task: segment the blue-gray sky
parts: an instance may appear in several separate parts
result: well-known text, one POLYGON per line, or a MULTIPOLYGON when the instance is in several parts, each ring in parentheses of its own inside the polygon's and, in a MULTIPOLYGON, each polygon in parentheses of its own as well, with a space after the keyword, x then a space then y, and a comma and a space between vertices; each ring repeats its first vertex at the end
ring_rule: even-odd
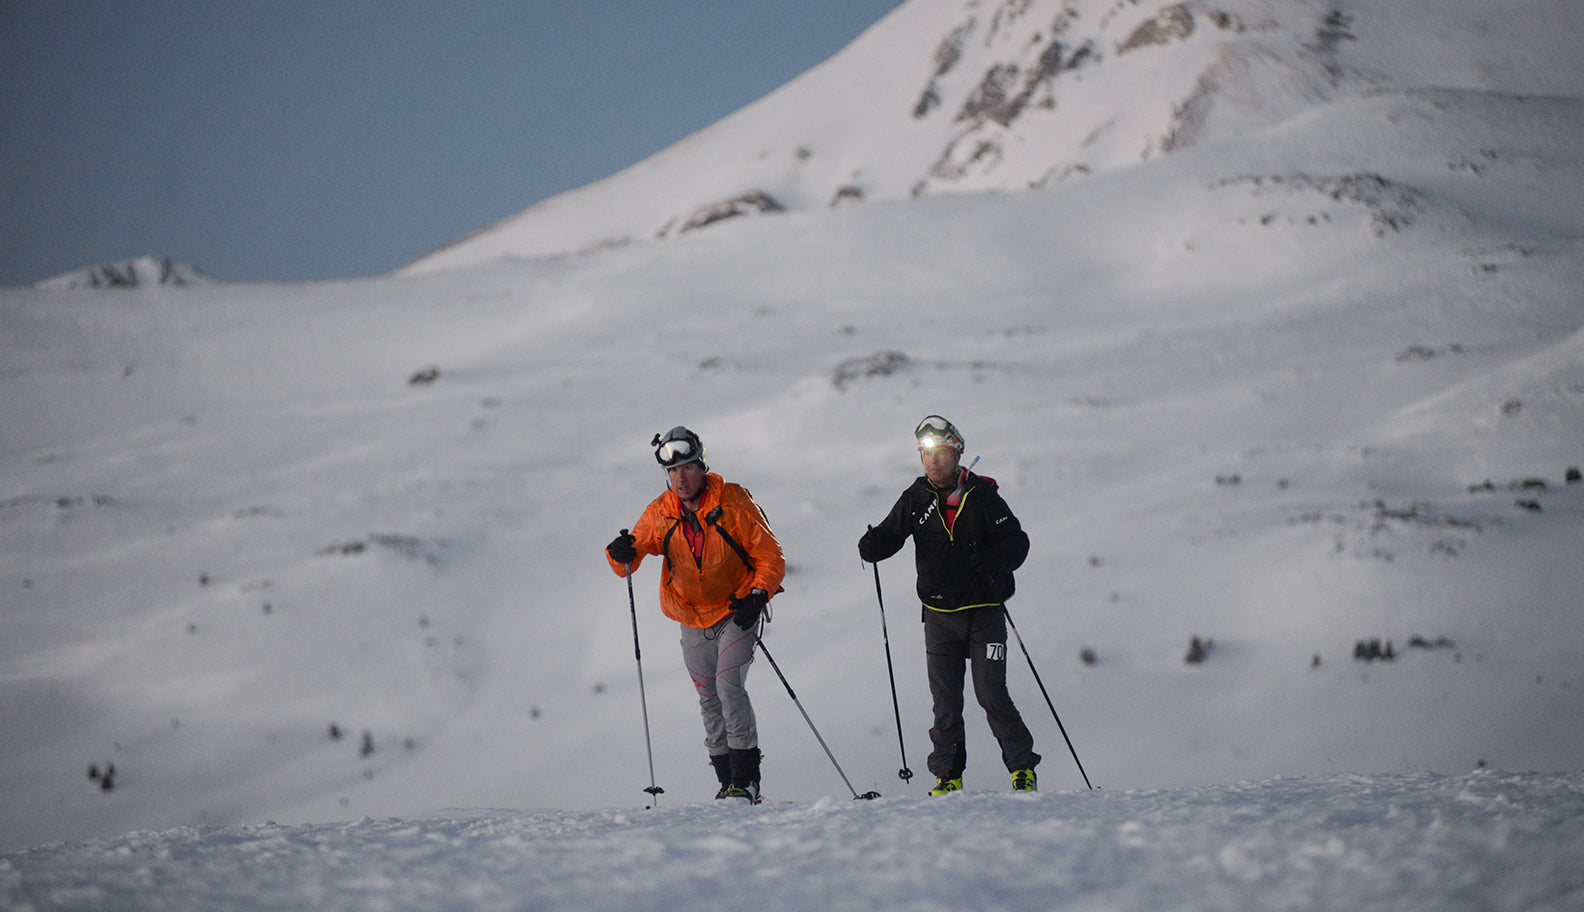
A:
POLYGON ((0 3, 0 285, 25 285, 75 268, 147 254, 170 257, 231 281, 327 279, 383 274, 467 232, 626 167, 761 97, 834 53, 899 4, 900 0, 565 0, 479 2, 196 0, 133 3, 42 0, 0 3))

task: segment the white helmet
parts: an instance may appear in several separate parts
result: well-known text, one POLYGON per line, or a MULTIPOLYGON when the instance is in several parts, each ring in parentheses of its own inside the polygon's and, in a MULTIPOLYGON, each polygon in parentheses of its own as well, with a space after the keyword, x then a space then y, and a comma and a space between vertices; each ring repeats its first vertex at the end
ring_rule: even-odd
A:
POLYGON ((662 435, 657 433, 651 442, 652 446, 656 447, 655 458, 660 465, 666 469, 689 463, 696 462, 707 471, 704 447, 698 435, 683 426, 676 426, 662 435))

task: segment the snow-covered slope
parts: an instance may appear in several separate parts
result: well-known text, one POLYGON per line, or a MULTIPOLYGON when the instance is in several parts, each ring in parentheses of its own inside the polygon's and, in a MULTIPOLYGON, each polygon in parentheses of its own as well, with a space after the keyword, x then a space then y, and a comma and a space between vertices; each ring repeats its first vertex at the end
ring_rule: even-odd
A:
MULTIPOLYGON (((1329 796, 1357 797, 1342 773, 1369 774, 1407 805, 1391 774, 1457 776, 1420 821, 1448 820, 1467 792, 1494 812, 1458 832, 1548 846, 1550 902, 1562 909, 1579 887, 1564 853, 1579 836, 1540 813, 1500 818, 1501 801, 1533 809, 1550 790, 1577 797, 1584 645, 1584 485, 1568 478, 1584 460, 1584 102, 1578 91, 1513 91, 1576 67, 1570 38, 1521 44, 1493 24, 1474 56, 1429 60, 1402 38, 1439 87, 1388 86, 1321 99, 1288 117, 1025 193, 945 193, 799 210, 576 257, 483 257, 472 266, 329 284, 0 290, 0 851, 174 826, 323 822, 472 808, 640 808, 648 781, 628 596, 600 550, 664 484, 646 445, 652 433, 682 422, 703 434, 715 469, 751 488, 771 516, 792 567, 766 642, 853 785, 903 799, 921 796, 929 707, 906 557, 880 565, 903 724, 895 731, 873 577, 853 545, 918 471, 909 430, 930 411, 952 416, 1029 530, 1034 545, 1010 609, 1051 706, 1014 650, 1014 692, 1045 756, 1038 800, 969 793, 984 815, 1038 809, 1035 844, 1082 853, 1088 832, 1117 836, 1073 871, 1115 885, 1105 864, 1201 806, 1199 793, 1135 797, 1131 793, 1316 776, 1329 796), (1082 784, 1049 710, 1054 708, 1095 784, 1129 798, 1074 823, 1082 784), (1502 64, 1499 87, 1443 78, 1502 64), (1391 642, 1392 661, 1354 660, 1356 644, 1391 642), (1202 665, 1183 662, 1193 637, 1213 644, 1202 665), (1469 771, 1564 771, 1535 779, 1469 771)), ((654 599, 655 576, 640 572, 636 595, 657 781, 692 833, 711 793, 694 698, 654 599)), ((792 817, 848 806, 848 789, 766 663, 752 673, 770 796, 792 817)), ((1282 826, 1348 829, 1342 845, 1279 839, 1291 879, 1318 857, 1369 860, 1368 825, 1305 803, 1282 826)), ((970 725, 970 793, 1007 789, 992 742, 977 718, 970 725)), ((1462 34, 1473 4, 1406 4, 1425 39, 1462 34)), ((287 853, 340 831, 305 828, 218 836, 287 853)), ((1258 881, 1258 849, 1211 829, 1223 870, 1258 881)), ((499 813, 486 825, 541 845, 555 818, 499 813)), ((1188 831, 1169 830, 1164 861, 1208 877, 1188 831)), ((1575 28, 1571 3, 1520 4, 1513 17, 1575 28)), ((1500 881, 1512 857, 1470 849, 1451 856, 1500 881)), ((411 831, 426 842, 463 837, 461 812, 411 831)), ((813 842, 863 847, 836 816, 813 842)), ((901 865, 922 857, 898 837, 881 840, 901 865)), ((1351 9, 1353 33, 1395 5, 1351 9)), ((952 815, 922 801, 897 803, 906 815, 952 815)), ((599 833, 603 817, 582 813, 572 827, 599 833)), ((182 834, 151 843, 184 858, 182 834)), ((908 4, 885 27, 937 8, 908 4)), ((374 845, 411 848, 398 828, 374 845)), ((702 862, 736 854, 711 841, 702 862)), ((656 854, 700 851, 660 840, 656 854)), ((1262 794, 1299 802, 1280 782, 1262 794)), ((135 857, 140 839, 106 849, 135 857)))
POLYGON ((860 202, 945 193, 1042 187, 1122 168, 1174 151, 1240 137, 1326 103, 1380 90, 1437 88, 1525 95, 1576 95, 1584 90, 1584 57, 1573 50, 1584 16, 1576 4, 1535 1, 1493 8, 1482 0, 1372 0, 1342 4, 1323 0, 911 0, 871 28, 835 57, 746 109, 605 180, 555 197, 438 250, 401 270, 412 275, 510 256, 568 253, 674 237, 740 216, 817 210, 860 202))
POLYGON ((1052 795, 970 794, 945 799, 891 798, 875 801, 771 802, 756 808, 701 805, 651 810, 613 809, 599 812, 454 810, 410 818, 307 825, 262 824, 235 828, 189 827, 78 844, 53 845, 0 858, 0 904, 13 909, 311 912, 338 910, 550 910, 705 909, 743 902, 768 912, 820 910, 995 910, 1111 909, 1213 912, 1278 909, 1572 912, 1583 898, 1584 782, 1579 778, 1485 773, 1452 777, 1392 774, 1348 775, 1166 791, 1052 795))

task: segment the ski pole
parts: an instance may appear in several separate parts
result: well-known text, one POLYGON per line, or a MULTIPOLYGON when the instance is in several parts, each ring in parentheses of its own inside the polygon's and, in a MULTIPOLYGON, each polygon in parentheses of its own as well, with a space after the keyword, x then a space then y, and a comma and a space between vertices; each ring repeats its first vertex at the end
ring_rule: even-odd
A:
MULTIPOLYGON (((882 623, 882 632, 895 717, 902 765, 898 772, 899 778, 905 782, 910 781, 913 774, 907 763, 905 756, 905 744, 903 739, 898 698, 883 602, 883 595, 877 561, 873 565, 877 597, 882 623)), ((868 526, 871 533, 874 527, 868 526)))
POLYGON ((797 697, 789 683, 760 637, 756 634, 755 639, 759 648, 763 653, 797 707, 819 743, 846 785, 853 794, 854 800, 871 800, 882 796, 876 791, 870 791, 860 795, 852 785, 797 697))
MULTIPOLYGON (((626 574, 626 581, 632 620, 638 680, 639 685, 650 785, 644 791, 652 796, 657 805, 659 795, 665 791, 655 783, 652 747, 641 659, 641 651, 632 578, 632 563, 624 563, 626 574)), ((628 530, 622 529, 622 535, 628 534, 628 530)))
POLYGON ((1054 717, 1060 731, 1087 786, 1092 790, 1092 786, 1073 746, 1049 696, 1023 640, 1004 605, 1003 614, 1018 640, 1019 644, 1042 694, 1054 717))

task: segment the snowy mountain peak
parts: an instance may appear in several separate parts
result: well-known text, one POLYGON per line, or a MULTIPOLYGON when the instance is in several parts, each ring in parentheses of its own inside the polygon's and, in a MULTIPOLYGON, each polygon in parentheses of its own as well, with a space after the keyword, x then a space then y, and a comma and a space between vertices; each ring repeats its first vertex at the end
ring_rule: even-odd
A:
POLYGON ((1223 130, 1229 135, 1248 126, 1247 114, 1262 124, 1313 104, 1337 82, 1336 42, 1315 39, 1323 29, 1346 35, 1346 16, 1295 3, 1265 14, 1194 2, 1117 5, 1096 2, 1036 3, 1009 1, 985 9, 970 3, 966 16, 945 34, 935 52, 936 69, 913 108, 914 119, 937 122, 945 139, 940 154, 912 188, 915 195, 956 190, 1023 189, 1132 163, 1197 143, 1222 119, 1224 107, 1246 115, 1223 130))
POLYGON ((154 256, 144 256, 111 263, 82 268, 41 281, 34 286, 41 290, 70 290, 82 288, 125 288, 152 285, 183 286, 208 280, 207 276, 197 267, 154 256))
POLYGON ((902 5, 831 59, 753 105, 603 181, 554 197, 443 248, 401 270, 411 276, 495 259, 573 253, 679 236, 747 214, 816 210, 859 201, 894 200, 956 192, 1022 191, 1126 167, 1175 151, 1239 137, 1331 102, 1382 88, 1442 87, 1571 93, 1584 86, 1584 63, 1535 77, 1500 48, 1549 45, 1579 31, 1578 16, 1553 4, 1494 16, 1473 2, 1338 5, 1314 0, 996 0, 913 0, 902 5))

